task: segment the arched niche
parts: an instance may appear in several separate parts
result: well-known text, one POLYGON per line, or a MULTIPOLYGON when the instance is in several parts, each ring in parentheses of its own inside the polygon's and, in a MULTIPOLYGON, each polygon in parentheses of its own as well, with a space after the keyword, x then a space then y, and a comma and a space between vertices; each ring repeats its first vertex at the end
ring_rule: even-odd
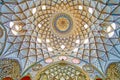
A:
POLYGON ((107 79, 105 80, 120 80, 120 62, 115 62, 111 63, 108 67, 106 71, 107 79))
POLYGON ((5 59, 0 59, 0 80, 5 79, 6 80, 7 79, 10 80, 11 77, 13 80, 15 79, 18 79, 19 80, 20 76, 21 68, 19 62, 15 59, 3 58, 5 59), (10 79, 8 79, 8 78, 9 78, 10 79))
POLYGON ((57 62, 49 65, 45 67, 41 70, 39 70, 35 78, 35 80, 90 80, 88 74, 79 67, 64 61, 59 61, 61 62, 57 62))

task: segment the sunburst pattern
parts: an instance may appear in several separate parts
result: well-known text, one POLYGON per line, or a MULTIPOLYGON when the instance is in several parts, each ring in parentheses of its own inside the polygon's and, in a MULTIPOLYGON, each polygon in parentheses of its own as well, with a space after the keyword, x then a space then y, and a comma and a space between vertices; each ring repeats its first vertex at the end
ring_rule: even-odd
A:
POLYGON ((22 69, 23 71, 27 69, 33 63, 42 61, 43 65, 45 65, 44 61, 49 58, 53 62, 61 60, 55 57, 61 56, 67 56, 66 60, 71 62, 73 59, 78 60, 78 64, 81 68, 85 64, 91 64, 95 67, 103 74, 104 74, 107 67, 109 63, 113 62, 120 61, 120 10, 120 5, 119 7, 120 1, 118 0, 12 0, 14 1, 1 0, 0 3, 0 24, 2 24, 2 26, 0 26, 0 40, 0 44, 4 44, 4 46, 0 45, 0 46, 1 53, 0 53, 2 58, 17 58, 21 61, 22 69), (63 35, 64 34, 55 33, 52 27, 52 20, 55 16, 55 15, 60 13, 64 13, 70 16, 73 22, 73 25, 71 30, 67 33, 63 35), (4 28, 5 33, 1 31, 4 28), (3 48, 5 50, 1 50, 3 48))

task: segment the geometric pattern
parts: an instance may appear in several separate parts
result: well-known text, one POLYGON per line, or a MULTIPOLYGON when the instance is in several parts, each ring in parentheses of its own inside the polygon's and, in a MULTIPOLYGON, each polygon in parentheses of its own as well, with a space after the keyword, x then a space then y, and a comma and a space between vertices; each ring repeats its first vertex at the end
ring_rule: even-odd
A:
POLYGON ((52 67, 48 67, 45 69, 44 67, 44 70, 40 70, 37 75, 36 78, 36 80, 45 80, 43 79, 47 80, 49 79, 50 80, 75 80, 73 79, 80 80, 89 80, 88 75, 78 67, 68 64, 64 62, 59 62, 59 63, 52 65, 50 66, 52 67))
MULTIPOLYGON (((71 29, 72 25, 72 21, 69 15, 62 13, 57 15, 56 14, 55 19, 54 17, 52 24, 53 22, 53 26, 55 29, 55 31, 57 31, 61 33, 64 33, 64 35, 70 32, 68 31, 71 29)), ((59 35, 61 35, 60 33, 59 35)))
POLYGON ((118 62, 114 62, 116 63, 113 63, 109 65, 107 71, 106 69, 106 73, 109 80, 110 79, 119 80, 120 78, 119 74, 120 76, 120 63, 118 62))
MULTIPOLYGON (((2 28, 5 32, 0 32, 0 58, 11 58, 15 59, 16 57, 19 61, 22 68, 22 72, 26 70, 31 64, 38 62, 43 61, 47 58, 54 58, 54 56, 64 55, 67 56, 81 60, 78 66, 82 67, 85 64, 91 64, 96 68, 103 74, 105 74, 105 71, 110 63, 120 61, 120 9, 120 5, 119 7, 120 1, 118 0, 65 0, 31 0, 9 0, 1 0, 0 3, 0 31, 2 28), (72 30, 70 30, 69 34, 65 34, 65 36, 56 34, 54 32, 51 28, 51 18, 52 18, 58 13, 64 13, 70 16, 73 22, 72 30), (60 47, 64 45, 64 49, 60 47)), ((48 64, 44 62, 43 62, 42 63, 44 66, 48 64)))
POLYGON ((12 77, 14 79, 19 79, 20 77, 20 66, 17 60, 11 59, 0 59, 0 79, 2 80, 2 78, 7 77, 12 77))

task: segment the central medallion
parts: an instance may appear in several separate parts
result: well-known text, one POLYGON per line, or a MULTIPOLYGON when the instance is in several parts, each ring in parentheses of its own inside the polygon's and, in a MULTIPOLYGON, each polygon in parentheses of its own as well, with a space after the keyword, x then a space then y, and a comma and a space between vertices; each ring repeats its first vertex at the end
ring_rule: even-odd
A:
POLYGON ((66 31, 69 27, 69 22, 66 18, 62 17, 60 18, 56 21, 54 27, 55 25, 57 29, 61 31, 66 31))
POLYGON ((62 34, 62 33, 66 33, 70 32, 71 28, 72 30, 73 23, 72 19, 68 14, 62 13, 58 13, 60 14, 55 15, 52 21, 52 25, 55 32, 62 34))

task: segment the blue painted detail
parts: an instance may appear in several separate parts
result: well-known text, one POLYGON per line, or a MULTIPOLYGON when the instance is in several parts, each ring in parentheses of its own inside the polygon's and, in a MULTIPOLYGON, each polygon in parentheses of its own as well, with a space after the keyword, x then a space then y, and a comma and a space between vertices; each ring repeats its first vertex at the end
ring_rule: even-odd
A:
POLYGON ((72 18, 68 15, 64 13, 61 13, 59 14, 55 17, 53 21, 53 25, 56 31, 61 32, 59 33, 64 33, 70 31, 73 25, 73 23, 72 18), (66 30, 61 30, 57 28, 57 20, 61 18, 65 18, 69 23, 69 24, 66 30))

